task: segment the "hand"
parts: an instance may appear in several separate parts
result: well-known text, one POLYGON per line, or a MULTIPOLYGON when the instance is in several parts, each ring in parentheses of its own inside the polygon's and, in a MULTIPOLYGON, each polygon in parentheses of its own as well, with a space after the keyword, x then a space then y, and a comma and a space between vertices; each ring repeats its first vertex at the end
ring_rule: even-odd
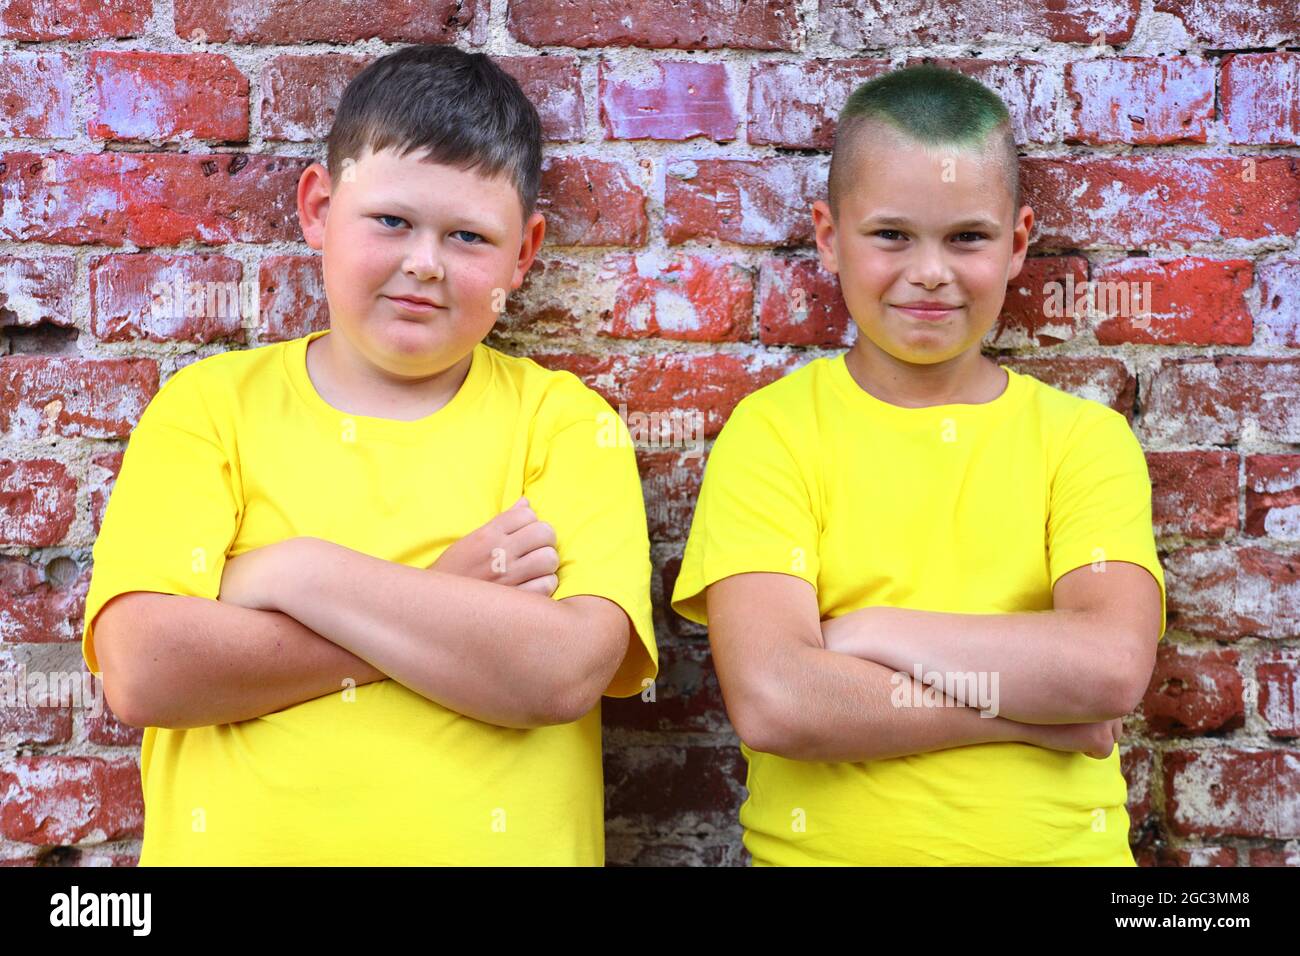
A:
POLYGON ((1024 724, 1026 731, 1023 735, 1023 742, 1059 751, 1081 752, 1096 759, 1107 759, 1111 754, 1115 745, 1119 743, 1123 734, 1123 722, 1122 717, 1090 723, 1058 724, 1024 724))
POLYGON ((218 600, 223 602, 257 610, 278 610, 275 600, 275 587, 283 571, 278 563, 283 559, 292 539, 287 539, 225 559, 218 600))
POLYGON ((559 562, 554 529, 548 524, 539 520, 524 497, 509 509, 446 548, 429 569, 499 584, 551 596, 558 587, 557 571, 559 562))

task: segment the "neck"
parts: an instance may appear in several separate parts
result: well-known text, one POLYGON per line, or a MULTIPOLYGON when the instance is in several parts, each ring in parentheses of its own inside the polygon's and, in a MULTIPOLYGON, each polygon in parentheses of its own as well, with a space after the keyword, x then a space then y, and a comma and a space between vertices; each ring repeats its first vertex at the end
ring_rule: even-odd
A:
POLYGON ((846 366, 858 386, 877 399, 900 407, 919 408, 947 404, 982 404, 993 400, 1002 394, 1009 380, 1008 374, 974 348, 946 361, 925 365, 909 363, 898 359, 878 347, 860 333, 853 346, 845 355, 846 366))
POLYGON ((394 376, 375 366, 341 340, 339 332, 332 330, 309 343, 307 354, 308 372, 319 394, 330 404, 341 411, 374 417, 414 420, 433 414, 447 404, 456 394, 467 376, 472 360, 472 353, 441 372, 422 378, 403 378, 394 376))

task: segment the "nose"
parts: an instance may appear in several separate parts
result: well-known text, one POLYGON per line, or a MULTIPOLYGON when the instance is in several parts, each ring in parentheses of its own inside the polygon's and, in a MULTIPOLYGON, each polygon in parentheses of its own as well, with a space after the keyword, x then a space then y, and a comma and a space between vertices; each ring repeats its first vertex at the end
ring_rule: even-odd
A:
POLYGON ((436 238, 431 241, 413 241, 403 262, 403 272, 419 281, 436 281, 444 278, 444 266, 441 261, 436 238))
POLYGON ((917 251, 909 267, 907 277, 908 281, 923 286, 928 290, 952 281, 953 277, 951 268, 941 247, 929 242, 919 243, 917 251))

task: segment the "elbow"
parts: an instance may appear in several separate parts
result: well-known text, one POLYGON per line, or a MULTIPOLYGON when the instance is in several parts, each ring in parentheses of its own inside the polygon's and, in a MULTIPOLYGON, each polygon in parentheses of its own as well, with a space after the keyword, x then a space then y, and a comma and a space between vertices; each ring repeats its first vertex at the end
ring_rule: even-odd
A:
POLYGON ((118 668, 111 671, 106 667, 102 674, 104 700, 119 722, 133 727, 142 728, 149 726, 159 726, 149 709, 146 698, 118 668))
POLYGON ((724 695, 727 712, 738 737, 751 751, 765 753, 796 760, 810 759, 811 744, 807 737, 807 729, 788 705, 788 698, 769 687, 757 686, 740 693, 724 695))

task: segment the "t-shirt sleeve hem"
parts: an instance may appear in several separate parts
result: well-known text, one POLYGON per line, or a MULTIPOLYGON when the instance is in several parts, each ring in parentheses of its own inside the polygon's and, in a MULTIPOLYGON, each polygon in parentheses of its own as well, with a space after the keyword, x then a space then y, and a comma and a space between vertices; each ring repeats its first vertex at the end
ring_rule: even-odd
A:
POLYGON ((624 698, 634 696, 644 690, 647 680, 653 682, 659 671, 658 652, 650 609, 644 602, 638 602, 625 595, 607 593, 607 589, 575 587, 566 589, 562 599, 582 595, 601 597, 618 605, 627 615, 637 640, 637 647, 630 650, 609 684, 602 693, 602 697, 624 698))
POLYGON ((725 578, 745 573, 783 573, 806 581, 816 589, 817 585, 816 574, 810 571, 802 573, 791 569, 789 556, 785 554, 779 562, 769 562, 753 559, 712 566, 703 572, 689 575, 682 573, 677 580, 669 607, 684 618, 700 625, 707 626, 707 614, 705 598, 708 587, 725 578))
MULTIPOLYGON (((1167 630, 1167 594, 1163 571, 1157 561, 1153 568, 1150 556, 1129 555, 1121 551, 1113 551, 1107 548, 1105 562, 1122 562, 1135 564, 1145 569, 1156 582, 1159 588, 1161 600, 1161 623, 1158 641, 1163 640, 1167 630)), ((1061 577, 1074 570, 1092 565, 1093 557, 1081 555, 1072 559, 1068 558, 1055 562, 1051 577, 1050 586, 1053 590, 1061 577)))

